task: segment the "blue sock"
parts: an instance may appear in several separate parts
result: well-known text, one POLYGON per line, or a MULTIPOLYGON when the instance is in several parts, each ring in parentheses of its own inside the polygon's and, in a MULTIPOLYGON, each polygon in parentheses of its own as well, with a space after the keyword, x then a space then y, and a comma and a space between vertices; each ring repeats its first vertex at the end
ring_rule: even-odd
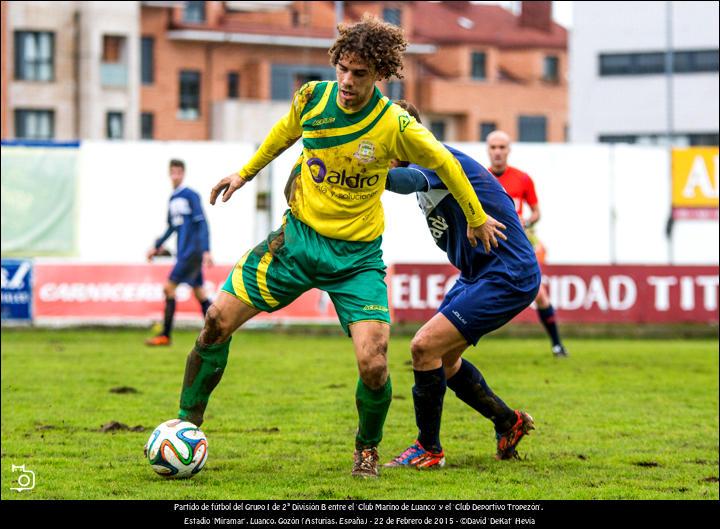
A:
POLYGON ((466 359, 462 359, 462 364, 457 373, 447 380, 447 386, 456 393, 457 397, 494 423, 497 432, 505 432, 511 428, 515 420, 515 412, 510 408, 490 389, 480 371, 466 359))
POLYGON ((552 341, 553 346, 560 345, 561 343, 555 317, 555 312, 553 306, 549 305, 546 309, 537 309, 538 314, 541 321, 552 341))
POLYGON ((414 370, 415 384, 412 390, 418 434, 418 440, 424 449, 437 454, 442 451, 439 435, 444 395, 446 390, 446 382, 443 367, 429 371, 420 371, 414 370))

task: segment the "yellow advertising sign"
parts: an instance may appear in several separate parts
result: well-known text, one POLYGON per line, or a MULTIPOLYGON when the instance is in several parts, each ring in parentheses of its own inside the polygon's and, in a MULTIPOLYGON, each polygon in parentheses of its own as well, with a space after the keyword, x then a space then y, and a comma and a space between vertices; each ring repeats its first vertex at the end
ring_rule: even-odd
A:
POLYGON ((718 170, 719 166, 718 159, 720 150, 716 147, 694 147, 690 148, 673 148, 672 153, 672 208, 718 208, 719 187, 718 170))

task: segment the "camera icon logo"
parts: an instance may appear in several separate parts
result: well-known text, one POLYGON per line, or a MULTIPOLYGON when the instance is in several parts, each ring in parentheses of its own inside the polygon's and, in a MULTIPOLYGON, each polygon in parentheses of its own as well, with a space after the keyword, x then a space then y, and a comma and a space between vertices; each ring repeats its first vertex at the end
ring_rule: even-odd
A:
POLYGON ((35 486, 35 472, 26 468, 25 465, 12 465, 12 473, 20 472, 17 478, 18 487, 10 487, 10 490, 14 490, 20 492, 27 490, 32 490, 35 486))

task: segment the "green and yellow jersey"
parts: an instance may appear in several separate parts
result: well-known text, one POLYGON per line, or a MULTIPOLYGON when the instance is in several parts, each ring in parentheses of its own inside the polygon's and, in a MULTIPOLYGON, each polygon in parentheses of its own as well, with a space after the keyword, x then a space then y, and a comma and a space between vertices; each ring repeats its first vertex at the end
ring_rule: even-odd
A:
POLYGON ((395 105, 376 88, 369 102, 358 112, 349 112, 337 103, 338 82, 314 81, 306 84, 295 94, 290 111, 275 125, 255 155, 237 174, 248 181, 278 155, 302 137, 303 149, 299 175, 290 205, 294 216, 325 237, 350 241, 373 241, 384 232, 384 216, 380 198, 385 186, 389 162, 393 159, 406 160, 431 169, 437 173, 461 206, 470 226, 476 227, 485 222, 486 216, 473 189, 458 162, 432 134, 399 106, 395 105))

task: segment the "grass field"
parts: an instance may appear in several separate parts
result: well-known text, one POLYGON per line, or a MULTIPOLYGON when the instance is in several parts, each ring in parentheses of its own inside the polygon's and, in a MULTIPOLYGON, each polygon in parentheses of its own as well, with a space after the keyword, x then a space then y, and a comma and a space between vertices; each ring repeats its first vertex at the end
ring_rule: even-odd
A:
MULTIPOLYGON (((546 339, 485 338, 465 355, 480 367, 492 388, 510 405, 528 410, 536 420, 537 430, 518 446, 524 460, 495 462, 493 427, 447 390, 442 435, 448 462, 443 471, 386 470, 380 480, 353 480, 350 475, 356 416, 354 393, 357 374, 350 341, 340 336, 313 336, 260 332, 239 333, 234 337, 227 372, 211 399, 203 429, 209 440, 209 460, 204 470, 191 480, 173 481, 157 477, 143 458, 142 447, 155 425, 175 415, 186 355, 197 333, 178 332, 173 347, 150 351, 141 344, 146 333, 134 330, 2 330, 2 499, 699 499, 718 499, 718 349, 716 340, 625 340, 577 339, 570 341, 571 359, 552 359, 546 339), (36 489, 19 493, 9 490, 18 483, 10 465, 24 465, 36 473, 36 489), (146 430, 101 433, 101 425, 113 420, 146 430), (137 392, 111 393, 112 387, 133 387, 137 392)), ((414 441, 415 432, 407 335, 392 338, 389 360, 395 394, 380 449, 383 463, 414 441)))

